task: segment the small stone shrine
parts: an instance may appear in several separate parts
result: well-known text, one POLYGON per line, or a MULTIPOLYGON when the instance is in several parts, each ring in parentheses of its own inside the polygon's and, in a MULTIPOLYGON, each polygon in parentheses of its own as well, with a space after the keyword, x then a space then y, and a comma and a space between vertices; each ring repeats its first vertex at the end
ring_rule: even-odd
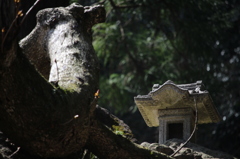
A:
POLYGON ((191 134, 193 130, 195 124, 195 120, 196 110, 197 109, 198 118, 197 121, 198 124, 209 123, 215 123, 220 121, 220 117, 207 90, 206 91, 201 81, 197 81, 196 83, 186 84, 181 84, 177 85, 169 80, 162 85, 154 84, 152 90, 148 95, 139 95, 134 98, 137 106, 146 123, 150 127, 155 127, 159 126, 159 144, 163 144, 167 140, 173 138, 177 138, 187 140, 191 134))

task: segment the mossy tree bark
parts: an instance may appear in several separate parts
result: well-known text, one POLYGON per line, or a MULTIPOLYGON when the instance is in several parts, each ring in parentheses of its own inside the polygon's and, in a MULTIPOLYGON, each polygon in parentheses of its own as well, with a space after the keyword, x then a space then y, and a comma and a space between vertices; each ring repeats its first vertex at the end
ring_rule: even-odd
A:
POLYGON ((123 136, 114 134, 111 126, 106 127, 106 122, 98 114, 103 114, 118 125, 124 126, 109 114, 105 113, 100 107, 96 107, 97 101, 97 97, 95 94, 98 89, 99 74, 97 58, 91 43, 91 28, 94 24, 105 21, 105 12, 102 6, 83 7, 77 4, 73 4, 67 7, 44 9, 37 14, 37 24, 31 33, 18 44, 16 37, 19 27, 18 19, 14 22, 17 13, 16 6, 17 4, 12 1, 1 1, 0 6, 1 12, 0 17, 1 20, 0 27, 5 28, 2 32, 1 40, 0 69, 0 128, 7 136, 24 149, 36 155, 44 157, 63 157, 80 151, 86 148, 101 158, 170 158, 162 154, 144 149, 123 136))

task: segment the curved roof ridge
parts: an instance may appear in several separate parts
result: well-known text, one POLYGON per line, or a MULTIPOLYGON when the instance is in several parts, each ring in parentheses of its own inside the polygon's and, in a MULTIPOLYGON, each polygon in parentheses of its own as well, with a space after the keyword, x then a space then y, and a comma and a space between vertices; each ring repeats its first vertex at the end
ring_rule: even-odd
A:
POLYGON ((158 115, 158 110, 169 109, 174 108, 172 109, 177 109, 185 107, 190 107, 194 109, 194 100, 196 97, 196 103, 198 107, 199 117, 199 123, 206 123, 217 122, 221 120, 218 112, 214 105, 214 104, 208 91, 204 89, 202 81, 198 81, 194 83, 186 84, 176 84, 170 80, 169 80, 162 85, 154 84, 152 90, 146 95, 139 95, 136 97, 134 97, 135 102, 139 109, 141 114, 142 114, 144 119, 149 126, 159 126, 158 115))

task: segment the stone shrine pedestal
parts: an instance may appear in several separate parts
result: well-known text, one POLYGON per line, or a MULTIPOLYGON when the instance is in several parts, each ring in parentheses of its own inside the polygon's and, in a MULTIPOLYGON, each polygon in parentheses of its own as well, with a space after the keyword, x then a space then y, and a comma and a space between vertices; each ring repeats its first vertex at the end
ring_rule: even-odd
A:
POLYGON ((195 117, 194 115, 194 111, 189 107, 190 108, 172 109, 167 109, 159 110, 159 143, 165 143, 165 141, 169 139, 176 138, 187 140, 193 130, 194 126, 194 121, 195 117))

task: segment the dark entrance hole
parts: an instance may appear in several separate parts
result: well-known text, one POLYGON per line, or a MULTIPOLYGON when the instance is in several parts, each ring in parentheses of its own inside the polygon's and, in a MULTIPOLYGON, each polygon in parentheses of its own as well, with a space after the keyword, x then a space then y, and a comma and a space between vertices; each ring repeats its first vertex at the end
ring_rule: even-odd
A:
POLYGON ((169 123, 168 126, 168 139, 176 138, 181 139, 183 139, 183 123, 169 123))

